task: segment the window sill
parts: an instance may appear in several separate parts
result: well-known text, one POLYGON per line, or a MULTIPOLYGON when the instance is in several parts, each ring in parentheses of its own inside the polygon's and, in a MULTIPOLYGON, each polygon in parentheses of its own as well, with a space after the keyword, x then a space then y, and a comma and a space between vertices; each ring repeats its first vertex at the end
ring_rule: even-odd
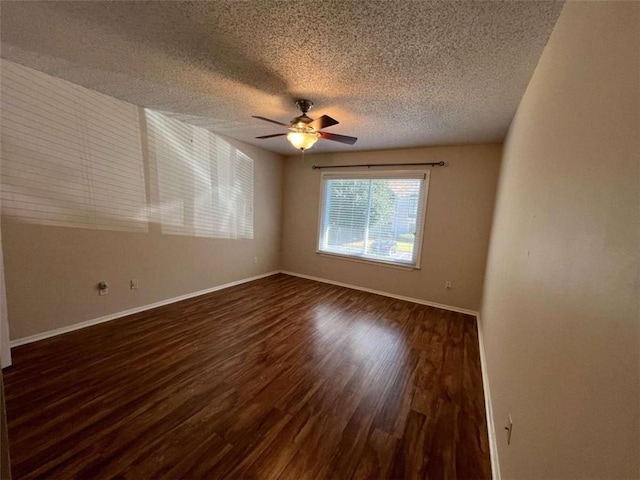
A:
POLYGON ((384 261, 385 260, 378 260, 367 258, 340 254, 321 251, 316 251, 316 254, 323 256, 345 260, 353 262, 366 264, 379 266, 408 271, 415 270, 420 270, 420 266, 406 265, 384 261))

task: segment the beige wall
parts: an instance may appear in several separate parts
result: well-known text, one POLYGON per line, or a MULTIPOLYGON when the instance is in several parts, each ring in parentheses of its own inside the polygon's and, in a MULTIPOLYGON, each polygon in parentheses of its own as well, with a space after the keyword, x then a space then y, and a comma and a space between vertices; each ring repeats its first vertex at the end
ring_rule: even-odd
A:
POLYGON ((639 340, 640 333, 638 268, 639 264, 640 64, 640 3, 572 2, 566 4, 511 126, 505 148, 490 249, 481 318, 503 478, 639 478, 640 449, 639 340), (503 428, 510 412, 514 422, 512 444, 507 447, 503 428))
MULTIPOLYGON (((176 121, 172 128, 146 124, 144 109, 3 60, 2 65, 2 94, 3 189, 2 232, 10 337, 12 341, 39 334, 273 271, 279 269, 282 177, 282 156, 201 130, 196 132, 176 121), (225 203, 219 211, 205 208, 220 187, 231 196, 229 161, 235 157, 234 148, 253 159, 253 235, 237 235, 229 218, 240 214, 234 202, 225 203), (160 182, 159 154, 185 166, 174 170, 165 168, 165 185, 160 182), (199 236, 213 233, 197 222, 214 224, 224 232, 218 234, 242 239, 223 239, 199 236), (149 143, 148 129, 159 129, 170 147, 149 143), (222 173, 213 180, 204 163, 213 161, 222 173), (110 294, 100 297, 96 288, 99 281, 109 282, 110 294), (140 287, 134 291, 129 288, 131 278, 139 280, 140 287), (190 155, 180 157, 178 153, 188 150, 190 155), (192 151, 184 146, 195 141, 192 151), (173 236, 166 231, 189 234, 173 236), (197 161, 188 157, 196 151, 197 161)), ((235 182, 247 182, 246 166, 235 182)))
POLYGON ((282 157, 228 138, 227 140, 254 160, 255 195, 254 200, 254 240, 226 240, 161 234, 158 224, 150 224, 149 233, 135 233, 46 226, 13 222, 3 218, 2 229, 9 319, 10 337, 14 340, 144 305, 279 269, 282 157), (95 285, 103 279, 110 283, 110 294, 99 297, 95 285), (129 280, 140 279, 140 289, 129 290, 129 280), (252 263, 256 255, 259 263, 252 263))
POLYGON ((8 315, 6 301, 5 276, 4 271, 4 263, 2 249, 2 243, 1 232, 0 235, 0 363, 1 369, 12 365, 12 359, 10 345, 8 315))
POLYGON ((300 155, 286 158, 284 173, 282 268, 289 271, 466 309, 479 310, 490 226, 501 153, 501 145, 475 145, 350 153, 308 155, 303 160, 300 155), (385 266, 367 264, 316 254, 320 182, 320 170, 312 170, 311 165, 434 162, 447 161, 447 167, 436 167, 431 169, 421 269, 409 271, 385 266), (451 281, 453 289, 445 290, 445 281, 451 281))

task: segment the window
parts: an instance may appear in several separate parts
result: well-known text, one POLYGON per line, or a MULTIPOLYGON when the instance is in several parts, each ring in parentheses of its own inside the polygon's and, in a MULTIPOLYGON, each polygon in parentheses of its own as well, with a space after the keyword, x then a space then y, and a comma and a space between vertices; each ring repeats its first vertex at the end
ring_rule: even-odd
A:
POLYGON ((318 248, 319 252, 396 265, 418 268, 429 172, 386 172, 377 173, 323 174, 321 182, 321 204, 318 248))

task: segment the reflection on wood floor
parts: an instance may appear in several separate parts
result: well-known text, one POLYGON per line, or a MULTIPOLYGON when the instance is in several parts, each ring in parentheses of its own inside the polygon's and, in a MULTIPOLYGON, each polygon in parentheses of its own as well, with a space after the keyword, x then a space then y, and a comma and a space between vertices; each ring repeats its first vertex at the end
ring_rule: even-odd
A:
POLYGON ((14 480, 25 478, 247 478, 266 479, 433 478, 487 478, 491 476, 476 323, 474 317, 280 274, 14 349, 14 366, 4 371, 14 480))

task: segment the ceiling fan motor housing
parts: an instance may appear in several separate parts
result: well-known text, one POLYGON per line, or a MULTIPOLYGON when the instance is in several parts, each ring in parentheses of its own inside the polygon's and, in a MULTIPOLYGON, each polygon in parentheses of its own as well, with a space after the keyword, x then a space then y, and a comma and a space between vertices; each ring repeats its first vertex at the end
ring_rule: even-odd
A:
POLYGON ((300 99, 295 102, 297 107, 302 111, 302 115, 296 117, 291 120, 291 127, 300 130, 307 130, 306 126, 314 120, 305 114, 313 107, 313 102, 309 100, 305 99, 300 99))
POLYGON ((308 124, 314 120, 304 114, 303 115, 296 117, 291 120, 291 124, 292 128, 305 128, 307 124, 308 124))

